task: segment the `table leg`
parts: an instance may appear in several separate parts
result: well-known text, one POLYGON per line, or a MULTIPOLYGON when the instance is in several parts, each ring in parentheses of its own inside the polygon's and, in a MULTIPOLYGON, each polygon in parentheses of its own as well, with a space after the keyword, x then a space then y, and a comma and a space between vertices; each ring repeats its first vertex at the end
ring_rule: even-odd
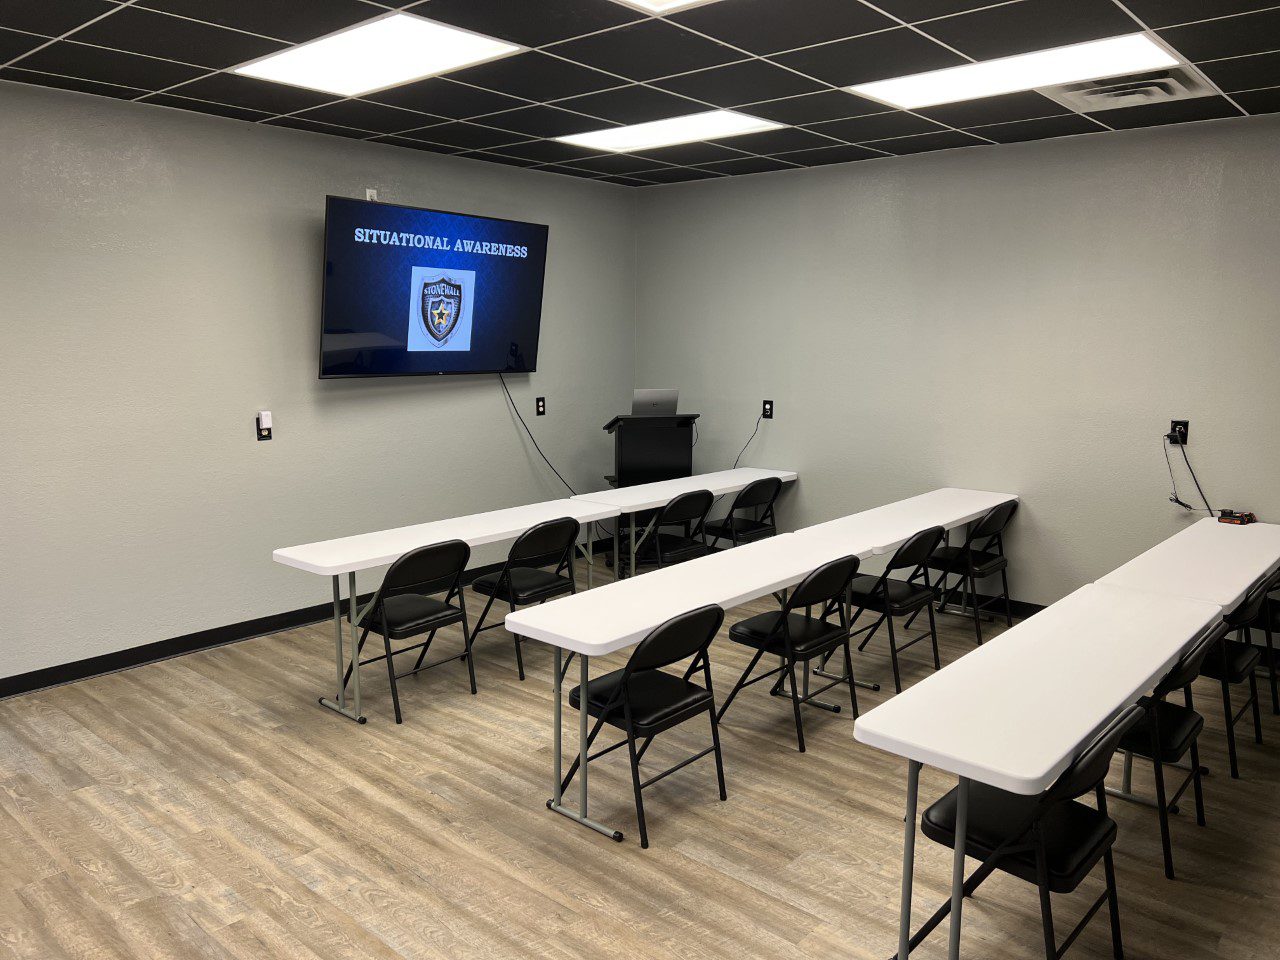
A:
POLYGON ((620 535, 622 520, 621 514, 614 521, 613 544, 613 550, 612 554, 614 569, 614 581, 621 580, 621 575, 622 561, 620 553, 620 535))
POLYGON ((958 782, 952 884, 952 906, 949 924, 949 960, 958 960, 960 954, 961 914, 964 898, 965 849, 967 842, 967 827, 970 780, 962 776, 958 782))
POLYGON ((588 574, 588 589, 593 589, 594 559, 594 532, 595 526, 594 522, 588 522, 586 542, 588 574))
POLYGON ((636 553, 637 549, 635 533, 635 515, 633 512, 629 517, 630 555, 630 565, 628 573, 633 577, 636 573, 636 553))
MULTIPOLYGON (((344 678, 344 670, 345 664, 340 589, 340 577, 335 575, 332 579, 334 606, 335 659, 336 677, 336 699, 325 697, 318 698, 321 705, 361 724, 367 721, 360 713, 358 663, 352 673, 356 681, 354 702, 350 709, 347 705, 344 678)), ((357 639, 353 626, 351 636, 353 661, 358 660, 357 639)), ((352 592, 352 608, 355 604, 354 574, 351 574, 352 592)))
POLYGON ((561 806, 562 798, 563 765, 562 750, 562 670, 563 650, 555 646, 553 672, 553 695, 554 699, 553 716, 554 739, 553 744, 553 798, 551 802, 553 809, 561 806))
POLYGON ((348 574, 348 590, 349 596, 348 611, 349 633, 351 640, 352 692, 353 710, 358 717, 361 713, 361 683, 359 657, 357 625, 359 621, 357 608, 358 604, 358 595, 356 581, 356 575, 353 571, 348 574))
MULTIPOLYGON (((546 805, 551 810, 588 827, 620 843, 624 838, 623 833, 588 818, 588 713, 586 709, 579 709, 579 809, 575 811, 564 806, 561 785, 563 777, 562 767, 563 761, 561 744, 563 719, 561 674, 562 666, 562 650, 557 646, 555 655, 553 683, 554 698, 553 719, 554 726, 553 765, 554 770, 553 797, 546 805)), ((585 694, 589 672, 589 658, 580 654, 581 705, 585 708, 585 694)))
POLYGON ((912 893, 918 788, 921 763, 909 760, 904 841, 903 869, 901 891, 899 945, 897 960, 907 960, 910 950, 912 893))

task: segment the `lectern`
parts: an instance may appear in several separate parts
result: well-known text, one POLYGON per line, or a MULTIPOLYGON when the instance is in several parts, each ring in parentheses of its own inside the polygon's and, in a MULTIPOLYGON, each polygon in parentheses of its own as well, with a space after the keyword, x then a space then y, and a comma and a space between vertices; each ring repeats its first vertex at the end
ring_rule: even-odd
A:
POLYGON ((621 415, 614 418, 603 428, 614 436, 615 448, 613 483, 621 487, 692 475, 693 426, 699 414, 679 414, 666 416, 621 415))

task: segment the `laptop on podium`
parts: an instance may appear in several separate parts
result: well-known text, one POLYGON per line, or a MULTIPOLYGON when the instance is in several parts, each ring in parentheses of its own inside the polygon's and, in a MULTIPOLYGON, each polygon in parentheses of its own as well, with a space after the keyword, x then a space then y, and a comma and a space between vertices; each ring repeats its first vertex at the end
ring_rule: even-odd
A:
POLYGON ((678 395, 678 390, 665 388, 649 389, 634 389, 633 395, 632 416, 673 416, 677 413, 678 395))

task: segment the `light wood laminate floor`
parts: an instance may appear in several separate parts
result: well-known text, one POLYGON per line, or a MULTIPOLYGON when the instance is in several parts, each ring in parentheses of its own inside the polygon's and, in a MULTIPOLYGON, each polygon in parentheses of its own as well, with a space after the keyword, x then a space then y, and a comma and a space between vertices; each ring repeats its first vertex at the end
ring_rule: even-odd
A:
MULTIPOLYGON (((323 623, 0 702, 0 958, 349 959, 409 958, 886 958, 896 947, 905 763, 853 742, 851 716, 806 709, 807 754, 796 752, 790 707, 760 684, 743 691, 722 726, 730 800, 718 802, 709 758, 646 791, 652 849, 638 848, 625 750, 592 764, 592 815, 628 833, 620 845, 549 812, 551 652, 534 642, 526 645, 527 682, 518 682, 509 635, 489 630, 477 648, 478 697, 469 695, 462 663, 442 667, 400 684, 406 723, 393 725, 384 670, 365 668, 367 726, 355 725, 316 706, 332 685, 332 627, 323 623)), ((1208 721, 1202 738, 1208 827, 1196 828, 1189 801, 1172 826, 1177 882, 1162 877, 1155 811, 1116 801, 1118 879, 1127 955, 1132 958, 1280 958, 1280 792, 1280 723, 1264 705, 1264 747, 1241 724, 1241 782, 1227 779, 1220 695, 1211 683, 1199 682, 1196 701, 1208 721)), ((996 875, 966 907, 963 956, 989 960, 1043 956, 1036 892, 1019 881, 996 875)), ((917 852, 916 916, 924 917, 948 893, 950 853, 921 838, 917 852)), ((658 740, 645 764, 657 769, 703 745, 707 727, 695 722, 658 740)), ((722 635, 713 648, 715 681, 723 698, 747 658, 722 635)), ((944 663, 973 649, 969 622, 941 616, 944 663)), ((1093 878, 1075 896, 1054 900, 1062 936, 1101 885, 1093 878)), ((1106 920, 1098 917, 1070 955, 1110 957, 1106 920)), ((880 641, 854 661, 860 677, 889 681, 888 659, 880 641)), ((907 683, 927 675, 925 643, 905 654, 907 683)), ((927 769, 922 779, 922 804, 951 788, 950 779, 927 769)), ((912 956, 945 956, 945 927, 912 956)), ((575 713, 568 712, 566 749, 576 749, 575 713)), ((1139 763, 1138 787, 1150 790, 1149 767, 1139 763)), ((754 603, 729 614, 729 621, 766 608, 754 603)), ((858 691, 864 709, 887 695, 858 691)), ((455 632, 438 649, 461 649, 455 632)))

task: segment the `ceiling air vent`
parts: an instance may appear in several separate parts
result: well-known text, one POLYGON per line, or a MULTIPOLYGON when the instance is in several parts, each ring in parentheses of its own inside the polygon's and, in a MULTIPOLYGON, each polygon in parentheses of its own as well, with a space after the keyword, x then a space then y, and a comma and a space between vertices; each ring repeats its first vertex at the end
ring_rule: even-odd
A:
POLYGON ((1185 65, 1146 73, 1039 88, 1039 92, 1076 112, 1089 113, 1125 107, 1195 98, 1212 94, 1217 92, 1202 78, 1185 65))

